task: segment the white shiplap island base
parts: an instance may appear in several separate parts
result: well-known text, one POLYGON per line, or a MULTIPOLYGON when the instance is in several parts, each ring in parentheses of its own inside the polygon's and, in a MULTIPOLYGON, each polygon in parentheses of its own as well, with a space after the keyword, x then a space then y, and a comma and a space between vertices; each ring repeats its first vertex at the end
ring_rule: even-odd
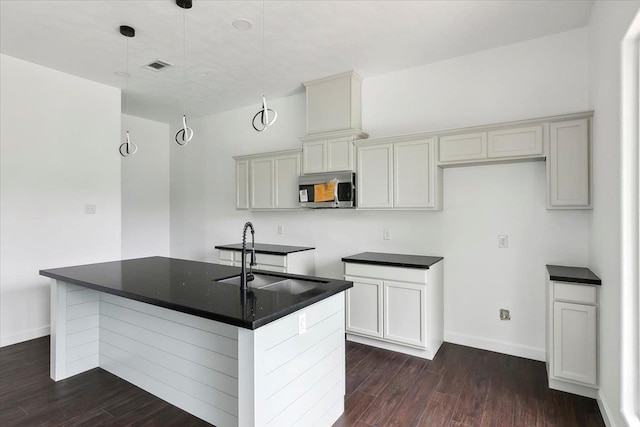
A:
POLYGON ((52 279, 51 292, 51 378, 56 381, 99 367, 218 427, 237 426, 330 426, 343 414, 345 389, 344 296, 341 292, 256 329, 247 329, 52 279), (299 334, 299 317, 306 314, 306 332, 299 334))

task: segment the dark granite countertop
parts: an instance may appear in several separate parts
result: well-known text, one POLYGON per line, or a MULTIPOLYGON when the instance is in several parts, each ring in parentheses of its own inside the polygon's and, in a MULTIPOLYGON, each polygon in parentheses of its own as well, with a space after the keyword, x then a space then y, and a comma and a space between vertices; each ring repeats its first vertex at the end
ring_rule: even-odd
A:
POLYGON ((601 279, 593 273, 590 269, 582 267, 561 266, 555 265, 546 265, 549 275, 551 280, 556 281, 597 285, 601 285, 601 279))
POLYGON ((220 280, 239 275, 241 271, 240 267, 162 257, 144 258, 50 269, 40 271, 41 275, 85 287, 139 301, 249 329, 255 329, 347 289, 353 286, 352 282, 254 270, 256 272, 273 276, 294 278, 327 282, 306 292, 295 295, 287 293, 257 289, 251 289, 243 297, 238 285, 216 282, 220 280))
POLYGON ((348 263, 358 263, 379 265, 421 269, 429 269, 432 265, 444 259, 442 257, 411 255, 385 253, 365 252, 359 254, 341 258, 342 261, 348 263))
MULTIPOLYGON (((314 250, 314 247, 307 247, 293 246, 281 245, 267 244, 255 243, 255 249, 256 253, 260 253, 276 255, 286 255, 292 253, 310 250, 314 250)), ((214 247, 217 249, 229 250, 238 251, 242 250, 242 243, 234 243, 236 244, 218 245, 214 247)), ((249 243, 246 247, 250 247, 249 243)))

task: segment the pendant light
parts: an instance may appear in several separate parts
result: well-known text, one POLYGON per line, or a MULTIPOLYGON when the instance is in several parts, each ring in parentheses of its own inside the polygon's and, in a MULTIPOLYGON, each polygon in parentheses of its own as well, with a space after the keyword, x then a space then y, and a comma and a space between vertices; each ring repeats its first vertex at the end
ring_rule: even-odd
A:
POLYGON ((125 119, 126 137, 125 142, 120 145, 119 152, 122 157, 127 157, 136 153, 138 149, 137 145, 132 142, 130 136, 128 128, 129 124, 129 120, 128 116, 129 112, 129 80, 130 76, 129 69, 129 38, 135 37, 135 29, 129 26, 124 25, 119 28, 120 32, 126 39, 126 71, 123 73, 119 73, 119 75, 126 79, 125 102, 125 119))
MULTIPOLYGON (((277 112, 268 108, 265 95, 262 95, 262 108, 253 116, 252 125, 255 130, 259 132, 262 132, 275 123, 277 119, 277 112), (256 127, 256 121, 259 117, 258 125, 256 127), (271 112, 273 115, 272 119, 269 117, 271 112)), ((265 60, 265 5, 264 0, 262 2, 262 72, 263 90, 266 85, 265 60)))
MULTIPOLYGON (((179 146, 184 146, 193 139, 194 131, 187 125, 186 110, 186 101, 185 90, 183 87, 183 115, 182 122, 183 127, 175 134, 175 141, 179 146)), ((190 9, 192 6, 192 0, 176 0, 176 4, 183 9, 183 59, 182 63, 183 73, 183 86, 186 86, 186 9, 190 9)))

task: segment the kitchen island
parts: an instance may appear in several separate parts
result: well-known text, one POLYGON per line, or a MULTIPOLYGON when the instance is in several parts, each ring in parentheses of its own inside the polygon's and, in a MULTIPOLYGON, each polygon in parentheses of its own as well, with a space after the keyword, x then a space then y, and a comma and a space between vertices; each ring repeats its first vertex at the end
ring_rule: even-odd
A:
POLYGON ((345 388, 344 309, 344 291, 352 286, 352 282, 294 275, 262 272, 256 279, 282 280, 275 285, 289 282, 308 285, 293 292, 294 287, 249 288, 245 293, 233 281, 241 273, 238 267, 160 257, 146 258, 43 270, 40 274, 51 278, 51 378, 57 381, 99 367, 128 381, 218 427, 237 426, 330 425, 343 413, 345 388))

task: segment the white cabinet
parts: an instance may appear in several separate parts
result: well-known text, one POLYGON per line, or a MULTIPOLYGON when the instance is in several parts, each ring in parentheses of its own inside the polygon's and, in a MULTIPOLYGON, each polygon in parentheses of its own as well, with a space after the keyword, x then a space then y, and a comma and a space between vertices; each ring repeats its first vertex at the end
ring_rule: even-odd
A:
POLYGON ((539 125, 526 127, 497 130, 488 132, 487 158, 514 158, 530 156, 539 156, 543 155, 543 126, 539 125))
POLYGON ((353 137, 337 138, 302 142, 303 173, 307 174, 340 171, 354 171, 353 152, 353 137))
POLYGON ((553 281, 548 279, 547 326, 547 363, 549 382, 549 387, 555 389, 594 398, 597 396, 598 379, 597 358, 597 325, 598 285, 581 284, 553 281))
POLYGON ((487 157, 487 132, 476 133, 453 135, 444 136, 440 137, 439 146, 439 160, 441 163, 467 161, 471 160, 484 159, 487 157))
POLYGON ((298 191, 298 180, 300 173, 300 152, 293 152, 274 156, 274 197, 276 209, 292 209, 299 208, 298 191))
POLYGON ((425 336, 426 314, 426 286, 421 284, 417 284, 389 281, 384 281, 384 337, 389 340, 422 348, 426 348, 425 336))
POLYGON ((585 118, 577 120, 558 122, 550 124, 549 152, 547 162, 547 181, 548 185, 547 198, 547 209, 591 209, 591 170, 589 128, 589 119, 585 118))
POLYGON ((356 175, 357 183, 357 208, 393 208, 393 144, 377 144, 375 145, 359 146, 357 149, 357 157, 358 171, 356 175))
MULTIPOLYGON (((252 269, 286 273, 308 275, 315 275, 315 264, 314 249, 306 250, 284 254, 256 253, 256 261, 257 265, 252 269)), ((242 255, 240 250, 219 249, 219 263, 225 265, 241 267, 241 259, 242 255)), ((246 259, 247 267, 249 267, 250 257, 249 252, 246 259)))
POLYGON ((393 199, 395 208, 437 208, 437 197, 438 173, 434 158, 435 138, 417 140, 394 143, 393 162, 393 199))
POLYGON ((236 160, 236 209, 249 209, 249 161, 246 159, 242 160, 236 160))
POLYGON ((346 323, 347 339, 353 341, 429 359, 433 358, 443 341, 443 262, 438 262, 427 269, 395 267, 345 262, 345 280, 353 281, 354 287, 346 291, 346 323))
POLYGON ((379 338, 383 337, 382 326, 383 328, 383 284, 381 280, 361 278, 345 276, 345 280, 353 281, 354 286, 346 292, 346 305, 348 308, 346 314, 346 326, 347 330, 363 335, 379 338))
POLYGON ((249 160, 250 168, 250 205, 251 209, 272 209, 275 207, 274 198, 274 157, 258 157, 249 160))
POLYGON ((596 374, 596 306, 555 301, 553 307, 554 315, 553 336, 554 341, 553 352, 553 377, 589 384, 596 385, 597 381, 596 374))
POLYGON ((300 174, 300 150, 289 150, 281 152, 269 153, 252 156, 243 156, 235 157, 236 163, 236 209, 268 210, 285 209, 299 209, 298 194, 298 178, 300 174))
POLYGON ((355 72, 348 72, 304 83, 306 90, 307 116, 307 134, 311 135, 343 130, 360 129, 362 125, 361 110, 361 78, 355 72))
POLYGON ((441 136, 439 140, 439 162, 443 164, 461 164, 524 159, 533 157, 541 159, 544 154, 543 149, 543 126, 539 124, 532 126, 501 127, 485 132, 479 132, 441 136))
POLYGON ((411 139, 405 138, 391 138, 380 140, 360 142, 357 147, 357 184, 358 209, 441 209, 441 184, 442 170, 435 165, 435 138, 429 137, 415 137, 411 139))

